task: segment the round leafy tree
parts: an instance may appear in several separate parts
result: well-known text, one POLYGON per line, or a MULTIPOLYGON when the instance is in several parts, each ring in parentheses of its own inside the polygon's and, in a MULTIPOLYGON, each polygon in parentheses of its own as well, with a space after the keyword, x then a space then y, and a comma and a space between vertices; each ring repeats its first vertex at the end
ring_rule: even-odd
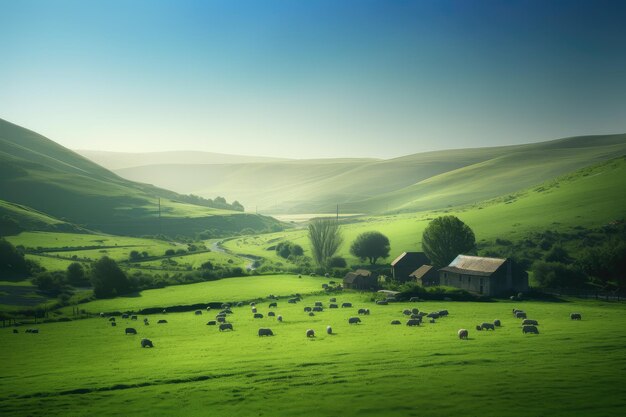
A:
POLYGON ((475 248, 475 236, 470 227, 454 216, 444 216, 432 220, 423 232, 422 241, 422 247, 424 252, 431 261, 432 265, 438 268, 448 265, 454 258, 460 254, 464 254, 473 253, 475 248))
POLYGON ((350 253, 362 260, 368 259, 371 264, 375 264, 378 258, 386 258, 389 256, 390 248, 390 243, 388 238, 380 232, 374 231, 369 232, 365 232, 357 236, 350 249, 350 253))

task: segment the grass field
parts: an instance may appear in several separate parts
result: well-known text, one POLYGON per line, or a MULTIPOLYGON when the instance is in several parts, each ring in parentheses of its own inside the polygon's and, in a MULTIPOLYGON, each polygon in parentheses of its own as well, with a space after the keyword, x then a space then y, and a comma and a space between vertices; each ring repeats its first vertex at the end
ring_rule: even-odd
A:
MULTIPOLYGON (((216 327, 204 325, 214 314, 195 316, 192 312, 149 316, 151 326, 118 318, 116 328, 103 318, 37 325, 40 334, 11 333, 12 329, 0 329, 0 352, 4 360, 0 389, 0 413, 9 416, 106 416, 205 415, 244 416, 432 416, 468 415, 473 416, 618 416, 626 404, 626 367, 624 321, 626 305, 584 301, 554 303, 529 301, 481 303, 441 302, 401 303, 377 307, 367 294, 348 293, 338 295, 338 302, 351 301, 354 309, 328 309, 309 318, 301 309, 319 299, 328 305, 328 296, 311 296, 295 306, 279 299, 276 313, 284 316, 283 324, 267 316, 267 302, 257 304, 264 319, 253 319, 248 306, 236 308, 228 320, 234 325, 234 332, 219 332, 216 327), (405 320, 401 310, 416 307, 423 311, 449 310, 449 316, 416 328, 389 325, 391 319, 405 320), (540 335, 522 335, 519 321, 511 316, 512 307, 520 307, 539 322, 540 335), (347 321, 361 306, 371 309, 371 316, 362 316, 362 325, 348 325, 347 321), (501 319, 502 327, 494 331, 474 331, 476 323, 501 319), (257 337, 258 327, 272 327, 275 337, 257 337), (471 336, 466 342, 457 339, 457 329, 468 328, 471 336), (149 337, 156 346, 152 349, 141 349, 139 339, 149 337), (124 327, 137 327, 138 336, 124 336, 124 327), (570 321, 569 312, 582 312, 583 321, 570 321), (315 329, 317 336, 307 340, 305 330, 315 329), (333 325, 334 335, 325 334, 326 325, 333 325), (157 319, 168 319, 168 324, 156 324, 157 319)), ((247 298, 239 293, 248 286, 239 286, 235 293, 222 295, 232 300, 247 298)), ((118 298, 111 307, 124 309, 126 300, 118 298)))

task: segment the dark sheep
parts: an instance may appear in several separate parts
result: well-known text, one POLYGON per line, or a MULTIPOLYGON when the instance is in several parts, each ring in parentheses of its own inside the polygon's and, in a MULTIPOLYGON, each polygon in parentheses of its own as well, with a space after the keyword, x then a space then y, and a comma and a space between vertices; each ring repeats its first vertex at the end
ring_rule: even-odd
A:
POLYGON ((322 302, 318 301, 316 301, 314 305, 318 307, 322 307, 323 306, 322 302))
POLYGON ((539 334, 539 332, 536 326, 523 326, 522 329, 523 334, 530 333, 539 334))
POLYGON ((427 316, 427 313, 423 312, 419 312, 418 315, 421 317, 427 316))
POLYGON ((111 322, 115 322, 116 320, 116 318, 114 317, 110 317, 108 320, 111 322))
POLYGON ((468 335, 469 333, 467 329, 460 329, 458 332, 458 336, 460 339, 464 339, 466 340, 468 339, 468 335))
POLYGON ((419 326, 421 322, 420 320, 414 319, 408 319, 406 323, 407 326, 419 326))
POLYGON ((152 348, 154 347, 152 341, 148 339, 144 338, 145 339, 141 339, 141 347, 144 348, 152 348))
POLYGON ((327 335, 328 333, 329 335, 333 333, 332 328, 329 324, 326 328, 327 335))
POLYGON ((288 303, 295 304, 296 304, 298 300, 293 298, 292 299, 288 299, 288 303))
POLYGON ((304 312, 311 312, 312 310, 312 308, 310 307, 304 307, 304 312))
POLYGON ((255 319, 262 319, 264 317, 263 314, 259 313, 255 313, 254 316, 255 319))
POLYGON ((525 319, 524 319, 522 323, 522 326, 528 325, 531 326, 538 326, 538 322, 537 320, 525 319))
POLYGON ((112 327, 116 327, 117 323, 115 322, 110 322, 110 323, 112 327))
POLYGON ((217 321, 213 320, 209 321, 208 320, 207 325, 208 325, 212 326, 217 325, 217 321))
POLYGON ((282 322, 283 320, 283 319, 282 315, 278 315, 280 316, 277 316, 277 321, 282 322))
POLYGON ((316 315, 312 312, 310 312, 307 314, 311 317, 315 316, 316 315))
POLYGON ((361 322, 360 318, 356 317, 350 317, 348 321, 349 324, 357 324, 361 322))
POLYGON ((441 315, 437 312, 434 312, 427 314, 427 317, 433 319, 438 319, 440 316, 441 315))
POLYGON ((410 318, 413 319, 421 319, 422 315, 421 317, 419 314, 411 314, 410 318))
POLYGON ((219 312, 221 313, 228 314, 232 314, 232 309, 231 311, 229 308, 225 309, 219 312))
POLYGON ((231 323, 221 323, 219 327, 219 331, 231 330, 232 332, 233 328, 233 327, 231 323))
POLYGON ((352 307, 352 303, 347 302, 343 302, 345 303, 342 303, 341 307, 344 308, 350 308, 352 307))
POLYGON ((144 321, 144 325, 149 325, 150 323, 148 321, 144 321))
POLYGON ((515 317, 517 318, 521 318, 525 319, 527 318, 527 314, 526 313, 522 311, 519 311, 515 313, 515 317))
POLYGON ((419 313, 419 309, 418 308, 414 308, 411 310, 412 314, 417 314, 419 313))
POLYGON ((271 304, 270 302, 268 308, 277 307, 277 303, 276 302, 272 302, 271 304))
POLYGON ((157 324, 164 324, 168 323, 167 320, 163 319, 159 319, 161 320, 158 320, 157 324))
POLYGON ((148 322, 148 318, 144 318, 143 321, 144 323, 148 322))
POLYGON ((321 312, 323 311, 323 307, 319 306, 314 306, 316 307, 313 307, 312 311, 317 312, 321 312))
POLYGON ((127 319, 129 318, 129 314, 122 314, 121 318, 123 319, 127 319))
POLYGON ((253 307, 257 304, 255 302, 251 302, 249 305, 252 307, 253 307))
POLYGON ((257 309, 254 307, 251 309, 252 313, 257 313, 257 309))
POLYGON ((275 312, 271 311, 269 313, 268 311, 268 316, 273 317, 275 316, 275 312))
POLYGON ((39 333, 39 329, 31 329, 30 333, 38 334, 39 333))
POLYGON ((223 303, 221 306, 222 309, 228 309, 230 308, 230 304, 226 303, 223 303))
POLYGON ((137 320, 138 319, 137 315, 132 315, 131 318, 131 320, 137 320))
POLYGON ((488 329, 495 330, 495 327, 493 323, 482 322, 481 327, 485 330, 490 330, 488 329))
POLYGON ((306 337, 309 338, 315 337, 315 333, 313 329, 308 329, 306 332, 306 337))
POLYGON ((13 333, 15 334, 19 333, 18 329, 13 329, 13 333))
POLYGON ((220 316, 221 317, 217 317, 217 319, 216 319, 218 323, 226 323, 226 317, 220 316))
POLYGON ((202 311, 201 310, 197 310, 193 313, 196 315, 202 315, 202 311))
POLYGON ((334 298, 330 298, 329 301, 334 303, 335 301, 336 303, 336 298, 332 297, 334 298))
POLYGON ((447 316, 449 315, 449 312, 446 310, 442 310, 438 312, 438 313, 440 317, 447 316))
POLYGON ((375 304, 380 305, 388 305, 388 301, 384 300, 379 300, 375 302, 377 303, 375 304))
POLYGON ((501 321, 499 319, 495 319, 497 320, 494 320, 493 324, 495 325, 493 326, 500 327, 501 325, 501 321))
POLYGON ((259 337, 264 336, 272 336, 274 335, 271 329, 267 328, 260 328, 258 331, 258 335, 259 337))
POLYGON ((403 312, 403 314, 408 316, 412 315, 412 314, 411 310, 407 309, 406 308, 403 312))
POLYGON ((137 333, 136 329, 132 328, 126 328, 125 330, 125 334, 137 334, 137 333))
POLYGON ((338 304, 329 304, 329 308, 334 309, 338 308, 338 304))
POLYGON ((482 329, 481 325, 477 325, 476 328, 477 331, 482 331, 482 329))
POLYGON ((391 320, 391 325, 399 325, 402 323, 398 320, 393 320, 392 322, 391 320))
POLYGON ((570 319, 573 320, 581 320, 582 318, 582 317, 581 313, 571 313, 570 315, 570 319))
POLYGON ((220 313, 215 316, 216 319, 220 317, 225 317, 227 316, 223 313, 220 313))

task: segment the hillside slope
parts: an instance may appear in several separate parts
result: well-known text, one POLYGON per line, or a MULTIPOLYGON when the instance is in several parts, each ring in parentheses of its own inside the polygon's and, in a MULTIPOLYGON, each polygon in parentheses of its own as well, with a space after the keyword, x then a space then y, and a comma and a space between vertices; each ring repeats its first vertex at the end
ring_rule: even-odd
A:
POLYGON ((136 183, 124 179, 81 156, 36 133, 0 119, 0 199, 13 203, 24 205, 62 220, 96 230, 118 234, 194 233, 208 228, 235 231, 248 227, 261 230, 276 223, 273 219, 226 210, 216 209, 185 203, 185 196, 149 185, 136 183))
POLYGON ((249 208, 256 207, 264 212, 279 213, 313 213, 334 212, 337 203, 343 213, 372 213, 427 210, 475 202, 519 190, 591 164, 626 154, 626 134, 614 135, 575 137, 539 143, 501 147, 449 150, 416 154, 389 160, 362 159, 340 160, 306 160, 234 164, 170 164, 152 165, 116 170, 119 175, 133 180, 152 183, 178 191, 206 196, 219 194, 240 201, 249 208))

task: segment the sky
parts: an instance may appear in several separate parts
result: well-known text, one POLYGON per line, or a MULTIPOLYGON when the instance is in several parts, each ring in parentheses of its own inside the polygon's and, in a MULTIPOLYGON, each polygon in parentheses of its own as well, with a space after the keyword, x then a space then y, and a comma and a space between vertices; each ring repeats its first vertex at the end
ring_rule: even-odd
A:
POLYGON ((35 131, 69 148, 129 152, 187 150, 297 158, 330 157, 370 157, 387 158, 431 150, 490 146, 543 141, 572 135, 626 133, 626 1, 531 1, 436 0, 408 1, 369 0, 295 1, 282 0, 164 1, 0 0, 0 117, 35 131))

